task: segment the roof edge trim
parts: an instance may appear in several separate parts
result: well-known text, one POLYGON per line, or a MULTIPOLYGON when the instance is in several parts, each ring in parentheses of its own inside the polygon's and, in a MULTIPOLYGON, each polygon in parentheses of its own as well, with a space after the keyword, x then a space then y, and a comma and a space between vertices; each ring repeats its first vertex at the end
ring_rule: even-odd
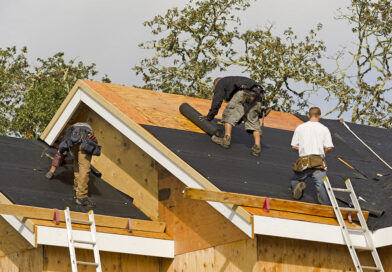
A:
MULTIPOLYGON (((254 215, 254 234, 273 236, 295 239, 305 240, 317 242, 345 245, 344 239, 339 226, 302 221, 254 215)), ((392 245, 392 227, 382 228, 371 233, 376 248, 392 245)), ((351 234, 350 236, 354 245, 357 246, 366 246, 366 241, 362 235, 351 234)))
POLYGON ((20 235, 26 239, 34 248, 35 246, 35 235, 20 219, 15 216, 11 215, 5 215, 1 214, 1 215, 16 231, 20 233, 20 235))
MULTIPOLYGON (((124 114, 118 109, 107 101, 84 82, 80 80, 77 83, 77 90, 69 94, 72 98, 67 97, 63 104, 66 103, 60 114, 56 114, 47 134, 40 138, 48 144, 52 145, 81 102, 85 104, 118 130, 168 170, 185 184, 190 187, 213 190, 220 190, 195 170, 181 159, 138 124, 124 114)), ((208 203, 250 237, 253 237, 252 216, 242 208, 220 203, 210 202, 208 203)))

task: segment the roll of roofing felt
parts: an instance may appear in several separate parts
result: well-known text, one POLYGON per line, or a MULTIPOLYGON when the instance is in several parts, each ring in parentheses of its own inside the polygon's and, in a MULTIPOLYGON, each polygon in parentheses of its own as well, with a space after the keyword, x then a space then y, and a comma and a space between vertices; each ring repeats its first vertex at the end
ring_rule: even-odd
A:
POLYGON ((187 103, 184 103, 180 105, 179 109, 181 113, 202 130, 208 134, 209 136, 215 135, 219 137, 223 137, 223 131, 214 123, 204 119, 201 119, 202 114, 200 113, 187 103))

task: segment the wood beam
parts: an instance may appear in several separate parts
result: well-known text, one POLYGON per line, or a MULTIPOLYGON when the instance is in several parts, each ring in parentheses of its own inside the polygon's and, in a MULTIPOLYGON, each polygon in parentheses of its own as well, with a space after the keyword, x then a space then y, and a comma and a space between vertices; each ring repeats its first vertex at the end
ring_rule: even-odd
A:
MULTIPOLYGON (((230 204, 234 204, 240 206, 262 208, 266 199, 266 197, 248 195, 226 192, 220 192, 186 187, 184 191, 184 198, 194 199, 199 200, 212 201, 230 204)), ((333 209, 331 206, 295 201, 285 200, 273 198, 269 198, 270 210, 282 211, 296 213, 335 218, 335 214, 333 209)), ((362 211, 366 220, 367 220, 369 213, 368 211, 362 211)), ((347 218, 348 212, 346 211, 342 211, 343 217, 347 218)), ((353 219, 356 220, 357 218, 355 213, 353 213, 353 219)))
MULTIPOLYGON (((164 232, 167 225, 163 222, 150 221, 117 217, 100 215, 95 214, 95 222, 97 226, 105 227, 118 228, 127 228, 128 222, 131 219, 131 226, 133 230, 137 230, 151 232, 164 232)), ((5 214, 26 217, 26 218, 48 220, 53 220, 54 213, 55 209, 44 208, 29 206, 9 204, 0 204, 0 214, 5 214)), ((79 212, 71 212, 71 218, 75 219, 84 220, 88 220, 88 214, 79 212)), ((59 213, 59 222, 65 222, 64 211, 60 210, 59 213)))

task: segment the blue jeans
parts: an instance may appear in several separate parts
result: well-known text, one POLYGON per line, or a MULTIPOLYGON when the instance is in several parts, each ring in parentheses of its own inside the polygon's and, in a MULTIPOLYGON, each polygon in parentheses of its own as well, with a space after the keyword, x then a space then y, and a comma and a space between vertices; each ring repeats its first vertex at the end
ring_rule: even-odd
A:
POLYGON ((318 169, 308 169, 301 173, 298 173, 296 171, 290 182, 292 191, 293 191, 295 187, 298 183, 303 181, 304 182, 308 183, 308 181, 310 181, 314 183, 317 193, 317 199, 319 203, 327 205, 330 204, 329 196, 328 196, 323 180, 323 178, 327 176, 326 171, 318 169))

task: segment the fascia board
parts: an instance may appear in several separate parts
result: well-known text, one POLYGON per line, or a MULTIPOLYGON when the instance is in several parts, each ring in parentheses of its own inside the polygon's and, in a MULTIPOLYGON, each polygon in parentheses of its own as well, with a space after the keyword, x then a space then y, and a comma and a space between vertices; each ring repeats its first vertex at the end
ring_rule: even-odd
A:
POLYGON ((392 245, 392 227, 387 227, 385 228, 379 229, 373 232, 373 240, 376 247, 381 247, 388 246, 392 245))
MULTIPOLYGON (((64 127, 81 102, 85 104, 129 139, 155 160, 169 171, 186 185, 193 188, 206 189, 203 185, 185 171, 175 163, 162 152, 145 139, 134 130, 97 101, 80 87, 79 87, 74 96, 68 104, 44 140, 47 144, 52 145, 61 132, 64 127)), ((246 234, 250 237, 253 237, 252 222, 249 222, 239 215, 236 211, 225 204, 216 202, 207 202, 246 234)))
MULTIPOLYGON (((342 233, 338 226, 301 221, 261 216, 254 216, 254 233, 256 234, 281 237, 327 243, 338 244, 345 245, 342 233)), ((352 243, 357 246, 366 246, 366 242, 362 235, 351 234, 352 243)))
MULTIPOLYGON (((115 234, 97 232, 96 237, 97 245, 100 251, 104 251, 121 253, 168 258, 174 258, 174 241, 170 240, 158 239, 115 234)), ((37 245, 48 245, 53 246, 68 247, 68 243, 67 230, 63 228, 50 227, 44 226, 37 226, 36 229, 37 245)), ((90 231, 74 230, 73 229, 72 233, 74 240, 86 240, 86 237, 91 237, 90 231)), ((91 249, 91 246, 84 244, 77 245, 82 248, 91 249)))
POLYGON ((17 231, 19 232, 21 236, 25 238, 31 245, 35 247, 35 235, 18 217, 11 215, 4 215, 2 214, 1 216, 17 231))
MULTIPOLYGON (((294 220, 261 216, 254 216, 254 234, 274 236, 319 242, 345 245, 344 239, 339 226, 338 226, 294 220)), ((392 245, 392 227, 387 227, 385 228, 379 229, 371 233, 375 247, 378 248, 392 245)), ((355 246, 367 246, 363 236, 355 234, 349 234, 355 246)))

